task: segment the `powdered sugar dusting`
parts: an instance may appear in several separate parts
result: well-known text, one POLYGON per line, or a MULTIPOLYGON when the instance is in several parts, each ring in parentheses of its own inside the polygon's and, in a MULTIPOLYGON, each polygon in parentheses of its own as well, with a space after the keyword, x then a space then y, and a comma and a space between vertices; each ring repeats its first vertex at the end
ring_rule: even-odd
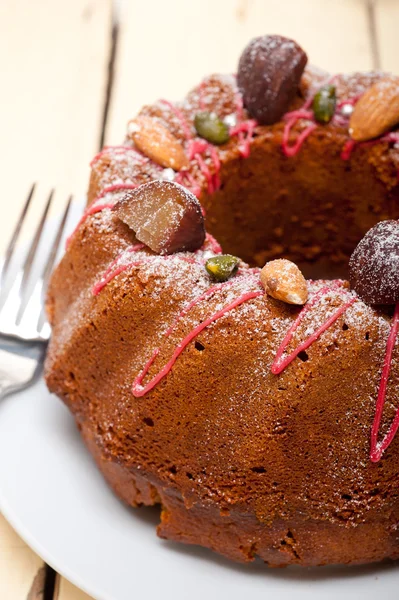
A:
MULTIPOLYGON (((215 252, 215 245, 208 241, 197 253, 180 253, 166 258, 154 255, 147 248, 124 246, 104 265, 100 291, 94 296, 86 291, 77 294, 68 313, 70 331, 61 333, 61 344, 67 343, 69 336, 90 319, 100 305, 109 298, 131 293, 133 287, 137 309, 149 298, 155 306, 168 306, 171 316, 156 323, 157 333, 150 335, 144 348, 138 348, 132 381, 156 347, 159 351, 145 376, 151 379, 167 364, 175 349, 188 334, 212 315, 222 313, 205 327, 207 332, 217 332, 218 341, 228 343, 232 336, 246 340, 250 338, 260 343, 251 359, 253 363, 252 375, 247 382, 249 403, 264 382, 275 385, 269 370, 277 349, 297 315, 297 309, 288 308, 263 296, 259 287, 259 274, 242 265, 231 285, 207 297, 178 319, 179 312, 208 291, 212 284, 204 269, 204 261, 215 252), (247 294, 257 294, 223 314, 224 308, 247 294), (164 335, 177 319, 178 323, 168 338, 164 335), (112 276, 107 282, 106 272, 112 276)), ((324 292, 296 330, 287 352, 311 335, 349 301, 354 300, 312 345, 307 358, 315 372, 323 372, 318 356, 329 353, 331 346, 339 364, 347 356, 344 352, 365 352, 368 330, 373 326, 372 350, 377 359, 372 360, 372 365, 378 364, 378 355, 383 356, 389 329, 389 318, 362 303, 355 294, 344 287, 324 292)), ((125 191, 109 186, 134 185, 154 179, 170 180, 181 175, 172 169, 164 169, 130 147, 106 149, 95 158, 93 187, 96 191, 87 227, 102 236, 113 237, 115 230, 115 218, 108 208, 124 195, 125 191)), ((198 108, 214 110, 221 118, 226 117, 241 142, 246 131, 240 127, 247 114, 238 104, 234 77, 213 81, 207 80, 182 103, 176 105, 187 121, 190 132, 193 136, 192 117, 198 108), (221 94, 221 83, 226 87, 221 94)), ((212 178, 214 174, 215 158, 207 147, 197 160, 194 152, 189 169, 183 171, 185 184, 196 185, 198 196, 206 186, 206 168, 212 178), (202 171, 198 168, 201 159, 204 163, 202 171)), ((172 107, 161 103, 147 109, 157 111, 156 117, 181 140, 188 154, 190 147, 181 121, 172 107)), ((287 369, 294 381, 303 366, 301 357, 296 359, 287 369)), ((374 399, 360 396, 360 385, 355 381, 353 386, 354 398, 359 392, 359 402, 365 405, 374 399)), ((319 292, 327 282, 309 282, 310 295, 319 292)), ((360 83, 341 98, 356 98, 362 91, 360 83)), ((371 383, 380 374, 374 369, 364 375, 371 383)), ((340 114, 342 121, 334 120, 334 125, 345 126, 348 114, 340 114)), ((342 76, 339 85, 341 90, 346 86, 342 76)), ((96 279, 90 282, 92 287, 99 283, 97 274, 96 279)), ((301 390, 305 384, 298 379, 297 385, 301 390)), ((87 244, 86 235, 79 243, 87 244)))
POLYGON ((251 115, 263 124, 271 124, 277 122, 288 108, 296 93, 307 59, 306 55, 297 43, 292 40, 276 35, 268 35, 253 39, 244 50, 240 58, 237 79, 238 85, 243 97, 244 103, 251 115))
POLYGON ((351 279, 356 290, 368 302, 376 304, 395 304, 399 299, 399 222, 390 220, 380 222, 369 231, 360 242, 352 255, 350 262, 351 279))

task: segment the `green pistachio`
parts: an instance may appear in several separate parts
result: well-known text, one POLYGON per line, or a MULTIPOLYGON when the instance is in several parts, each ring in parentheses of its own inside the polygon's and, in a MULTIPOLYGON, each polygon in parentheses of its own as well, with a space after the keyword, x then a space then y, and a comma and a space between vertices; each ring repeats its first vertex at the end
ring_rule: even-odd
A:
POLYGON ((224 122, 213 112, 200 112, 195 115, 194 124, 198 135, 213 144, 219 145, 226 143, 229 139, 229 130, 228 125, 224 122))
POLYGON ((227 280, 236 273, 240 260, 240 259, 231 255, 227 254, 225 255, 218 255, 211 258, 206 261, 205 267, 206 271, 216 280, 222 282, 227 280))
POLYGON ((335 86, 331 85, 326 85, 319 90, 314 97, 312 107, 316 121, 326 124, 329 123, 333 116, 335 111, 336 101, 336 90, 335 86))

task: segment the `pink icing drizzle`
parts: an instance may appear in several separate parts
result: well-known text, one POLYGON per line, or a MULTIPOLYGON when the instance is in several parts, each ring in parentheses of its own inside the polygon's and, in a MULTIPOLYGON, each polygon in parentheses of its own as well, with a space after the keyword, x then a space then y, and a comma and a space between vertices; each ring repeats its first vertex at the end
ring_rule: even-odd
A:
POLYGON ((383 453, 389 446, 393 440, 399 427, 399 408, 397 409, 391 425, 388 431, 382 440, 378 443, 378 434, 382 417, 386 396, 386 392, 391 365, 393 351, 397 337, 399 326, 399 303, 397 303, 395 309, 390 332, 387 342, 386 352, 380 382, 376 405, 376 410, 371 432, 371 437, 370 460, 375 463, 381 459, 383 453))
POLYGON ((196 155, 201 154, 207 150, 208 148, 208 144, 205 140, 199 139, 193 139, 189 140, 188 152, 188 156, 189 160, 195 159, 196 155))
POLYGON ((211 251, 215 254, 221 254, 222 252, 222 247, 212 235, 208 233, 206 233, 206 241, 210 246, 211 251))
POLYGON ((199 198, 202 192, 202 189, 199 183, 198 183, 190 172, 185 170, 181 170, 175 178, 176 183, 178 183, 186 187, 198 198, 199 198))
MULTIPOLYGON (((282 150, 286 157, 293 157, 298 153, 302 145, 306 139, 318 126, 315 120, 313 111, 309 110, 316 94, 324 85, 333 83, 337 76, 335 74, 319 87, 314 93, 310 95, 300 109, 287 113, 283 116, 283 120, 286 121, 284 128, 282 142, 282 150), (310 121, 309 125, 299 134, 295 142, 290 145, 289 142, 291 131, 300 118, 310 121)), ((339 111, 346 104, 355 105, 361 95, 358 95, 347 100, 343 100, 337 104, 336 111, 339 111)), ((347 126, 349 117, 337 114, 336 112, 332 120, 338 125, 343 126, 347 126)), ((340 157, 344 160, 348 159, 352 150, 351 139, 345 145, 340 157)))
POLYGON ((362 142, 357 142, 353 139, 349 139, 345 144, 343 149, 341 153, 341 158, 344 160, 349 160, 351 156, 353 151, 358 147, 365 147, 372 146, 381 142, 386 142, 394 144, 399 142, 399 133, 395 132, 388 132, 388 133, 378 138, 362 142))
MULTIPOLYGON (((93 202, 92 206, 100 199, 102 198, 109 193, 126 190, 131 190, 136 188, 138 184, 134 183, 116 183, 118 184, 113 184, 106 187, 100 193, 93 202)), ((90 210, 90 206, 89 209, 87 210, 90 210)))
MULTIPOLYGON (((130 263, 123 265, 118 265, 119 261, 123 255, 136 252, 146 247, 145 245, 140 243, 141 244, 136 244, 129 247, 122 252, 112 261, 107 269, 99 281, 95 283, 92 289, 92 293, 94 296, 98 295, 105 286, 116 276, 135 263, 130 263)), ((137 261, 137 265, 141 261, 137 261)))
MULTIPOLYGON (((230 129, 230 136, 238 135, 239 142, 238 146, 241 156, 247 158, 250 153, 250 144, 253 138, 253 134, 257 123, 254 119, 245 120, 242 97, 237 91, 235 97, 236 112, 238 124, 230 129), (243 136, 245 132, 247 135, 243 136)), ((220 167, 220 161, 215 149, 211 144, 210 148, 210 152, 216 154, 212 157, 215 167, 215 172, 213 184, 216 190, 220 188, 220 183, 218 174, 220 167)), ((205 109, 204 89, 206 85, 206 81, 204 79, 198 87, 198 92, 200 108, 203 112, 205 109)))
MULTIPOLYGON (((196 160, 201 171, 207 182, 208 193, 212 193, 219 189, 221 183, 219 174, 221 166, 219 156, 215 147, 204 140, 194 139, 191 128, 182 111, 169 101, 162 98, 161 102, 168 106, 178 119, 188 143, 189 160, 196 160), (202 155, 205 151, 209 153, 214 166, 214 173, 212 174, 202 155)), ((306 100, 301 109, 288 113, 282 118, 286 121, 283 133, 282 148, 285 155, 289 157, 296 155, 305 140, 317 126, 314 120, 312 111, 310 109, 315 93, 306 100), (290 145, 289 139, 292 128, 301 117, 312 121, 298 136, 294 144, 290 145)), ((251 143, 257 122, 253 119, 245 120, 241 94, 235 93, 236 115, 240 122, 229 131, 231 136, 237 135, 239 140, 238 147, 241 155, 245 158, 249 156, 251 143)), ((150 160, 133 147, 124 145, 117 146, 106 146, 95 156, 90 164, 93 166, 107 151, 116 154, 132 153, 142 165, 150 160)), ((347 141, 340 156, 344 160, 349 160, 354 149, 359 145, 373 144, 383 140, 396 144, 399 140, 399 134, 391 132, 380 138, 359 144, 351 140, 347 141)), ((198 198, 201 194, 201 187, 190 172, 182 169, 176 176, 175 181, 189 188, 198 198)), ((67 239, 67 246, 77 228, 82 224, 87 217, 104 209, 112 207, 112 203, 106 203, 96 206, 92 206, 85 212, 72 235, 67 239)), ((136 184, 115 184, 104 189, 95 200, 94 204, 107 193, 124 189, 132 189, 130 185, 136 186, 136 184)), ((203 81, 198 88, 200 107, 202 111, 205 107, 204 90, 207 81, 203 81)), ((338 111, 346 104, 355 105, 361 95, 358 95, 338 103, 337 107, 338 111)), ((333 118, 339 124, 344 125, 345 118, 336 114, 333 118)), ((330 84, 336 76, 329 79, 330 84)))
POLYGON ((195 155, 195 159, 196 159, 201 171, 205 177, 207 181, 207 185, 208 193, 210 194, 214 193, 213 178, 211 173, 202 156, 199 153, 195 155))
MULTIPOLYGON (((284 353, 298 327, 312 307, 327 293, 342 287, 343 281, 337 280, 330 285, 324 287, 317 291, 300 312, 287 332, 278 349, 271 367, 271 372, 275 375, 280 374, 300 353, 309 347, 356 301, 357 297, 352 297, 340 307, 314 332, 303 341, 289 354, 283 358, 284 353)), ((160 371, 146 385, 141 384, 155 360, 161 351, 160 347, 156 348, 142 370, 134 381, 132 389, 133 395, 139 397, 143 396, 151 390, 169 373, 177 359, 190 342, 205 328, 228 312, 246 301, 263 295, 264 291, 250 291, 243 294, 196 326, 176 347, 170 359, 160 371)), ((396 412, 388 432, 381 442, 377 441, 386 395, 386 391, 391 365, 393 351, 397 337, 399 326, 399 302, 396 307, 388 340, 376 406, 376 411, 371 433, 371 441, 370 458, 372 462, 378 462, 384 452, 392 442, 399 427, 399 407, 396 412)), ((98 295, 105 286, 115 277, 132 266, 138 266, 152 261, 154 257, 150 256, 122 264, 118 264, 121 257, 129 253, 133 254, 145 248, 145 244, 135 244, 121 252, 111 263, 100 280, 92 288, 93 295, 98 295)), ((238 279, 232 279, 227 282, 214 285, 188 303, 181 311, 175 320, 164 334, 165 339, 170 336, 182 318, 195 306, 221 289, 225 289, 235 283, 238 279)), ((215 253, 221 253, 221 247, 211 235, 207 234, 207 242, 215 253)), ((258 283, 259 269, 255 268, 247 271, 242 271, 238 274, 245 277, 255 276, 258 283)), ((178 256, 182 260, 191 263, 198 262, 194 257, 178 256)), ((176 257, 172 256, 158 257, 168 261, 176 257)))
POLYGON ((239 142, 239 146, 238 146, 240 153, 243 158, 247 158, 250 154, 250 146, 253 139, 254 130, 257 125, 257 121, 250 119, 242 122, 233 127, 230 131, 231 136, 237 135, 239 142), (246 133, 246 136, 243 134, 246 133))
MULTIPOLYGON (((282 150, 286 157, 293 157, 298 153, 302 145, 308 136, 316 129, 317 125, 315 121, 313 111, 309 109, 318 90, 317 90, 312 94, 310 95, 300 109, 286 113, 283 117, 283 120, 286 121, 284 128, 282 142, 282 150), (290 145, 289 142, 290 134, 293 127, 298 121, 300 119, 305 119, 311 122, 298 136, 294 144, 290 145)), ((318 89, 329 83, 332 83, 336 76, 334 76, 329 78, 326 82, 321 85, 318 89)))
MULTIPOLYGON (((126 263, 118 264, 121 258, 128 254, 135 252, 141 249, 145 245, 138 244, 138 245, 129 247, 119 254, 117 258, 113 261, 99 281, 95 283, 92 289, 92 295, 98 295, 107 284, 118 275, 131 267, 142 265, 153 261, 153 256, 147 256, 143 258, 130 261, 126 263)), ((192 264, 198 263, 197 259, 186 256, 179 256, 179 260, 192 264)), ((159 256, 158 258, 165 261, 175 259, 177 255, 167 255, 163 256, 159 256)))
MULTIPOLYGON (((208 193, 211 194, 216 191, 215 184, 215 180, 204 160, 202 154, 211 148, 210 144, 204 140, 193 139, 193 135, 187 120, 180 109, 179 109, 172 103, 164 99, 159 101, 168 106, 178 119, 182 128, 183 132, 188 143, 188 154, 189 160, 196 160, 201 171, 207 182, 208 193)), ((220 162, 218 161, 216 165, 214 162, 214 168, 217 173, 218 167, 220 170, 220 162)), ((213 163, 215 155, 210 152, 213 163)), ((196 186, 196 193, 195 194, 198 198, 198 188, 196 186)), ((184 180, 185 174, 180 177, 184 180)), ((220 181, 217 177, 216 182, 220 181)), ((184 173, 184 170, 179 173, 184 173)))
POLYGON ((177 118, 178 119, 183 130, 184 135, 186 140, 190 140, 193 136, 188 122, 180 109, 168 100, 164 99, 160 99, 160 102, 166 105, 177 118))
MULTIPOLYGON (((128 247, 118 254, 118 255, 110 264, 102 276, 100 280, 95 283, 92 288, 92 293, 94 296, 98 295, 107 284, 118 275, 131 267, 141 265, 152 261, 154 257, 150 255, 138 260, 134 259, 129 262, 120 264, 120 260, 130 254, 137 252, 147 247, 143 244, 139 243, 128 247)), ((216 241, 214 237, 207 233, 205 244, 207 243, 214 254, 220 254, 222 251, 220 244, 216 241)), ((199 261, 203 263, 200 258, 194 258, 194 256, 203 250, 204 246, 195 252, 193 257, 183 255, 179 255, 180 260, 193 264, 199 261)), ((177 255, 171 255, 167 256, 158 257, 164 260, 173 259, 177 255)))
MULTIPOLYGON (((282 146, 283 153, 288 157, 292 157, 298 153, 304 141, 317 126, 314 119, 313 111, 309 110, 317 91, 310 95, 300 109, 286 113, 282 118, 286 122, 283 133, 282 146), (293 145, 289 145, 289 139, 292 128, 297 122, 301 118, 312 121, 298 137, 296 141, 293 145)), ((328 83, 332 83, 336 76, 333 76, 320 86, 319 89, 328 83)))
POLYGON ((353 139, 350 139, 345 143, 340 155, 342 160, 349 160, 354 149, 357 144, 353 139))
POLYGON ((242 157, 247 158, 250 153, 250 145, 253 138, 254 131, 258 121, 251 119, 245 120, 242 95, 237 92, 235 95, 236 112, 238 120, 237 125, 231 129, 230 134, 231 136, 237 135, 239 142, 238 148, 242 157), (243 136, 246 132, 247 136, 243 136))
MULTIPOLYGON (((170 360, 148 384, 142 387, 142 381, 156 358, 160 352, 160 348, 155 349, 153 354, 133 383, 133 394, 137 397, 142 396, 155 387, 160 380, 166 376, 185 347, 205 328, 231 310, 250 299, 264 295, 264 290, 246 292, 196 326, 177 346, 170 360)), ((132 261, 120 264, 120 259, 130 253, 134 254, 144 248, 144 244, 136 244, 125 249, 111 263, 99 281, 91 288, 94 296, 98 295, 102 290, 112 279, 132 266, 138 266, 153 261, 154 256, 147 256, 141 259, 133 259, 132 261)), ((236 277, 226 282, 214 285, 188 303, 181 311, 173 323, 164 334, 165 338, 169 337, 183 317, 196 305, 218 291, 232 286, 238 279, 247 278, 254 278, 259 285, 259 269, 251 269, 243 271, 236 277)), ((216 253, 221 253, 221 247, 211 235, 207 234, 206 241, 216 253)), ((194 264, 198 259, 179 255, 179 259, 194 264)), ((176 258, 172 255, 157 258, 169 260, 176 258)), ((200 258, 200 263, 205 262, 200 258)))
POLYGON ((109 153, 116 155, 122 155, 131 152, 139 162, 139 163, 143 164, 149 161, 149 159, 143 155, 136 149, 131 146, 121 145, 117 145, 115 146, 106 146, 99 152, 95 155, 90 163, 90 167, 93 167, 104 154, 109 153))
MULTIPOLYGON (((399 407, 390 428, 381 442, 377 441, 379 428, 382 416, 393 351, 399 327, 399 303, 396 307, 390 334, 388 340, 371 437, 370 459, 377 463, 394 438, 399 427, 399 407)), ((203 140, 194 139, 187 120, 179 109, 167 100, 160 100, 168 106, 179 120, 188 144, 189 160, 195 159, 208 184, 208 193, 212 193, 220 187, 220 163, 219 156, 214 146, 203 140), (216 173, 211 173, 202 156, 203 152, 209 152, 216 173)), ((305 340, 290 354, 283 359, 283 355, 297 328, 307 312, 323 294, 342 284, 336 282, 333 286, 320 289, 302 310, 287 333, 278 350, 271 368, 272 374, 280 374, 296 357, 300 352, 308 348, 325 331, 355 302, 356 298, 352 298, 344 304, 326 320, 324 324, 305 340)), ((263 294, 263 292, 247 292, 239 297, 197 326, 177 347, 171 359, 149 383, 142 387, 142 381, 161 350, 157 348, 133 384, 133 394, 138 397, 145 395, 169 372, 178 357, 187 345, 207 326, 240 304, 263 294)), ((282 144, 284 155, 291 157, 297 153, 305 140, 317 126, 312 111, 308 110, 313 100, 314 95, 307 99, 301 109, 288 113, 283 117, 285 121, 282 144), (306 119, 312 122, 299 135, 293 145, 288 144, 291 130, 299 119, 306 119)), ((241 122, 230 129, 230 136, 238 135, 241 156, 248 157, 254 130, 257 124, 256 120, 244 120, 242 97, 236 94, 237 114, 241 122)), ((100 281, 94 285, 92 291, 95 296, 116 276, 130 267, 150 261, 151 257, 141 259, 118 265, 121 254, 110 265, 100 281)), ((134 188, 138 185, 122 183, 108 186, 102 191, 83 215, 75 230, 80 226, 87 217, 108 208, 113 208, 114 202, 95 204, 108 193, 134 188)), ((348 160, 356 146, 372 145, 381 141, 392 143, 399 143, 399 133, 390 132, 377 139, 359 143, 349 139, 344 146, 341 155, 342 160, 348 160)), ((91 167, 108 151, 115 154, 134 153, 142 164, 150 160, 131 146, 120 145, 104 147, 92 160, 91 167)), ((196 304, 221 287, 233 282, 227 282, 219 286, 215 286, 188 304, 164 335, 169 336, 180 319, 196 304)), ((176 180, 184 184, 188 182, 198 198, 202 189, 190 172, 182 170, 177 175, 176 180)), ((342 101, 336 106, 338 111, 346 104, 355 105, 361 95, 342 101)), ((220 253, 222 249, 213 237, 207 235, 213 252, 220 253)), ((203 81, 199 88, 200 109, 205 109, 203 81)), ((338 125, 346 125, 347 118, 336 114, 333 118, 338 125)), ((143 248, 143 244, 137 244, 123 251, 125 253, 136 252, 143 248)), ((194 263, 195 259, 179 257, 183 260, 194 263)), ((162 257, 166 260, 173 257, 162 257)))
POLYGON ((115 201, 109 202, 105 202, 101 204, 97 204, 97 202, 109 193, 126 190, 130 190, 138 187, 137 184, 122 183, 106 186, 102 191, 95 199, 92 203, 85 211, 74 229, 70 235, 67 239, 66 244, 67 249, 72 239, 76 232, 79 228, 86 220, 90 216, 102 211, 107 208, 111 208, 115 205, 115 201))
MULTIPOLYGON (((196 160, 201 171, 207 182, 208 194, 215 193, 221 186, 220 175, 221 164, 218 153, 215 147, 204 140, 195 139, 189 124, 182 111, 172 103, 165 99, 159 100, 168 107, 178 119, 188 144, 188 152, 189 160, 196 160), (203 157, 204 152, 209 153, 214 167, 214 173, 211 172, 203 157)), ((125 189, 134 189, 138 184, 126 184, 122 183, 108 186, 100 193, 83 215, 75 229, 66 242, 68 246, 75 232, 89 216, 108 208, 112 208, 113 202, 98 204, 96 203, 108 193, 125 189)), ((240 140, 239 147, 240 153, 245 157, 249 156, 251 142, 256 123, 253 119, 241 123, 231 130, 231 135, 238 135, 240 140), (243 138, 246 131, 247 136, 243 138)), ((133 147, 124 145, 106 146, 95 155, 90 164, 92 167, 105 153, 110 152, 116 155, 131 153, 143 164, 149 160, 133 147)), ((182 169, 176 176, 175 181, 189 188, 198 198, 201 194, 201 187, 190 172, 182 169)), ((239 118, 243 118, 242 100, 240 95, 236 94, 237 111, 239 118)), ((207 82, 203 81, 199 88, 200 106, 204 109, 204 87, 207 82)))
POLYGON ((317 125, 314 123, 309 124, 298 136, 294 144, 290 145, 289 142, 290 133, 292 128, 295 124, 298 118, 294 117, 287 121, 284 127, 282 142, 282 149, 284 154, 288 157, 292 157, 296 155, 299 151, 303 143, 308 136, 316 129, 317 125))
MULTIPOLYGON (((317 92, 311 94, 300 109, 287 113, 283 116, 283 120, 286 121, 283 132, 282 145, 283 154, 288 157, 293 157, 298 153, 303 143, 306 139, 318 126, 314 117, 313 111, 309 109, 317 92), (305 119, 310 121, 309 125, 299 134, 295 142, 290 145, 289 140, 292 129, 299 119, 305 119)), ((364 146, 373 145, 382 141, 386 141, 390 143, 395 143, 399 142, 399 135, 395 132, 390 132, 378 138, 364 142, 357 142, 352 139, 347 140, 341 152, 341 159, 346 161, 349 160, 355 148, 359 146, 364 146)), ((337 104, 336 109, 338 112, 346 105, 355 106, 362 94, 359 94, 351 98, 342 100, 337 104)), ((349 117, 337 114, 336 112, 332 120, 339 126, 347 126, 349 121, 349 117)), ((332 83, 337 76, 336 75, 331 78, 326 83, 332 83)), ((325 85, 324 83, 319 89, 325 85)))
MULTIPOLYGON (((176 347, 170 359, 160 371, 147 384, 142 385, 143 380, 160 352, 160 347, 156 348, 148 361, 133 383, 132 392, 135 397, 142 397, 151 390, 169 373, 177 359, 190 342, 202 331, 212 323, 224 315, 238 306, 251 299, 264 295, 264 291, 248 291, 236 298, 222 309, 216 312, 195 327, 176 347)), ((170 328, 164 333, 165 337, 169 337, 179 321, 192 307, 205 298, 216 291, 234 282, 233 280, 210 288, 203 294, 195 299, 184 308, 170 328)))
POLYGON ((286 121, 284 128, 282 142, 282 149, 285 156, 292 157, 297 154, 305 140, 317 126, 314 120, 313 111, 309 110, 308 109, 314 98, 315 94, 312 94, 306 101, 300 109, 286 113, 283 117, 284 121, 286 121), (305 119, 312 122, 299 134, 296 141, 293 145, 289 145, 289 139, 292 128, 297 123, 299 119, 305 119))
POLYGON ((335 290, 342 286, 342 282, 338 280, 331 285, 323 287, 317 292, 314 295, 302 309, 287 332, 278 349, 274 360, 271 366, 271 372, 276 375, 281 373, 298 355, 301 351, 305 350, 345 312, 355 301, 356 297, 351 298, 329 317, 314 333, 309 336, 288 355, 282 359, 284 353, 300 323, 309 311, 325 293, 335 290))

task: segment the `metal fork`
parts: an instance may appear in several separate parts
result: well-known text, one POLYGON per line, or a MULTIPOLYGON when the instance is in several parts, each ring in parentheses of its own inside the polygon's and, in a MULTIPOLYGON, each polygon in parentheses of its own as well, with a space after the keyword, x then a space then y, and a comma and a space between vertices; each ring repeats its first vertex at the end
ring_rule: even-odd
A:
POLYGON ((50 193, 36 228, 33 238, 20 266, 13 270, 13 263, 18 262, 19 237, 35 193, 35 185, 33 185, 24 205, 4 257, 0 264, 0 399, 10 393, 23 389, 31 384, 41 369, 48 340, 50 336, 50 326, 46 319, 44 308, 44 295, 57 256, 57 252, 63 235, 72 199, 71 196, 67 201, 49 250, 39 253, 39 246, 43 246, 43 234, 54 196, 54 190, 50 193))

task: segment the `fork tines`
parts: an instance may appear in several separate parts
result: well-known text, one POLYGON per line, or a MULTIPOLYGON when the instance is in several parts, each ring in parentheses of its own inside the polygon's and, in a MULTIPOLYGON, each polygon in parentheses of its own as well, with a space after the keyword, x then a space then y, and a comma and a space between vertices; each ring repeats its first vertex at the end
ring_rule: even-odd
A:
POLYGON ((51 331, 44 315, 44 295, 52 269, 54 265, 67 220, 72 198, 68 198, 54 237, 50 239, 50 246, 48 242, 49 233, 48 218, 54 195, 54 190, 51 191, 42 211, 32 240, 29 247, 23 251, 23 245, 20 240, 20 233, 33 204, 32 200, 35 194, 35 183, 31 189, 23 207, 10 241, 0 268, 0 335, 12 336, 26 340, 47 340, 51 331))

